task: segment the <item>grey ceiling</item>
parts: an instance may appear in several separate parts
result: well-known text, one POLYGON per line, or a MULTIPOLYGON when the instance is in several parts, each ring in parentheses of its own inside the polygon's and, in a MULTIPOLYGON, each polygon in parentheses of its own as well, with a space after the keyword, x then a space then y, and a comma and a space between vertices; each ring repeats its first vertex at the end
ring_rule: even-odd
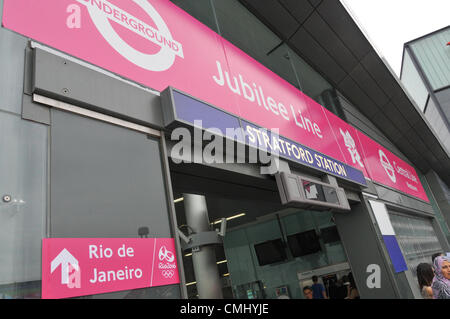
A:
POLYGON ((298 54, 307 61, 340 91, 392 141, 398 148, 423 174, 432 169, 437 173, 450 186, 450 156, 433 133, 428 122, 423 115, 415 106, 392 71, 380 57, 341 3, 337 0, 240 0, 243 4, 294 50, 298 54))

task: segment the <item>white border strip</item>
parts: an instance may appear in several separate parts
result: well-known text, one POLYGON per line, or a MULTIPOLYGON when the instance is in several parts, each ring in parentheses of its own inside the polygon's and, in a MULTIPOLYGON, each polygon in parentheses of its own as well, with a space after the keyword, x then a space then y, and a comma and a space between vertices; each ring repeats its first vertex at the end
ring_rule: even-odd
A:
POLYGON ((122 120, 114 117, 93 111, 70 104, 60 101, 36 94, 33 94, 33 101, 39 103, 59 109, 67 111, 84 116, 123 127, 136 131, 151 135, 156 137, 160 137, 161 135, 160 131, 144 126, 127 121, 122 120))
POLYGON ((363 191, 362 190, 362 194, 367 197, 375 199, 379 199, 377 198, 379 197, 373 194, 367 193, 363 191))
POLYGON ((384 203, 376 201, 370 200, 369 201, 369 202, 371 206, 379 227, 382 235, 395 235, 395 232, 391 223, 389 216, 389 214, 384 203))

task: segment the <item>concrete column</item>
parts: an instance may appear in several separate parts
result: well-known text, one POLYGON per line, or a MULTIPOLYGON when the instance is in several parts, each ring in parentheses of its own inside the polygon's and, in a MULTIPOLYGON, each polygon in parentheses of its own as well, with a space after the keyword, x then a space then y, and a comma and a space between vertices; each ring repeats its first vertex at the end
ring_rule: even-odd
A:
MULTIPOLYGON (((395 279, 396 277, 391 269, 389 257, 384 253, 381 240, 376 233, 375 226, 371 218, 369 210, 370 208, 369 203, 361 197, 362 202, 353 204, 350 212, 342 213, 333 213, 334 218, 342 244, 344 247, 361 299, 397 299, 403 297, 400 293, 395 279), (374 265, 380 266, 380 272, 381 288, 370 288, 367 284, 367 279, 370 274, 367 270, 369 265, 374 265)), ((412 294, 408 297, 413 298, 412 294)))
MULTIPOLYGON (((222 289, 222 285, 216 261, 215 249, 213 245, 200 247, 199 251, 193 251, 192 256, 197 289, 200 299, 223 299, 222 289)), ((186 219, 187 224, 193 232, 198 233, 210 231, 210 223, 208 215, 205 197, 201 195, 189 194, 183 194, 184 200, 186 219)))

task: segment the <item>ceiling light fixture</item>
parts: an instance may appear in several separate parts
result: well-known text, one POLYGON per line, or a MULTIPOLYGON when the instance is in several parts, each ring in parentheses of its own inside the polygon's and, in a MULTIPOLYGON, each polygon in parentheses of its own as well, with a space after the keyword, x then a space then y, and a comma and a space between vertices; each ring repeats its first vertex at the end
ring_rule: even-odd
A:
MULTIPOLYGON (((227 221, 237 218, 247 215, 245 213, 241 213, 233 216, 231 216, 226 218, 227 221)), ((213 225, 220 223, 221 223, 221 219, 215 221, 211 224, 215 224, 213 225)))

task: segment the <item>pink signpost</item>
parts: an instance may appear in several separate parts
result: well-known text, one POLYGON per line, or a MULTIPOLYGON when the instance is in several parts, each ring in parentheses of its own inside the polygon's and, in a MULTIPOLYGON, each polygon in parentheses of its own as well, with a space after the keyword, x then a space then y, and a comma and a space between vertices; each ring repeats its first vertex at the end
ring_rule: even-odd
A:
POLYGON ((42 299, 49 299, 65 298, 157 286, 176 284, 180 282, 179 278, 173 238, 44 238, 42 244, 42 299))
POLYGON ((279 134, 351 166, 363 172, 365 177, 425 201, 427 197, 414 169, 348 124, 333 115, 313 100, 186 13, 168 0, 137 0, 131 1, 107 0, 4 0, 3 23, 5 27, 100 67, 159 91, 171 86, 264 128, 277 130, 279 134))

